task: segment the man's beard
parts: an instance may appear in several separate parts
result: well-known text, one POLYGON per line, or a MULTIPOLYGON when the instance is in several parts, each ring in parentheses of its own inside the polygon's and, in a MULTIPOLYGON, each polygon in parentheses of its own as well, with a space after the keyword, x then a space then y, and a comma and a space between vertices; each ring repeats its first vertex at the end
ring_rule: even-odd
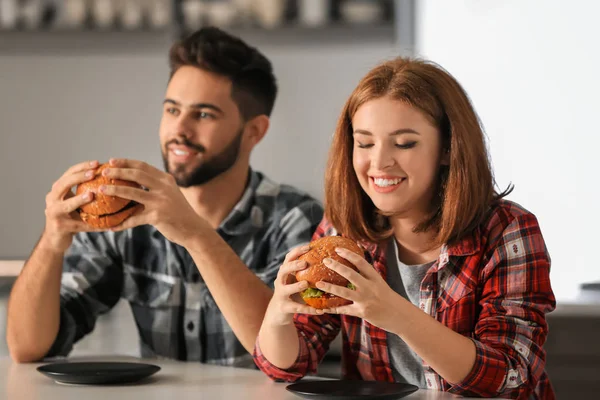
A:
POLYGON ((173 143, 186 146, 203 154, 207 150, 201 145, 192 143, 188 139, 183 137, 169 141, 165 146, 165 151, 162 153, 165 170, 174 177, 178 186, 184 188, 201 185, 208 182, 216 177, 229 170, 237 161, 239 154, 243 132, 242 128, 234 139, 227 146, 224 150, 209 159, 201 161, 200 165, 191 172, 187 173, 185 164, 177 166, 172 170, 169 168, 168 155, 168 146, 173 143))

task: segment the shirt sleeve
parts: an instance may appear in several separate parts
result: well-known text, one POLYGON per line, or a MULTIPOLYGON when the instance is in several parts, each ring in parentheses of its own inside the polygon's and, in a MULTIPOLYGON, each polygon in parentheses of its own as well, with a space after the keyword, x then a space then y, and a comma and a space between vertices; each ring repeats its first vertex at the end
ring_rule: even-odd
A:
POLYGON ((109 311, 120 299, 123 285, 123 274, 122 263, 116 249, 116 234, 111 232, 105 233, 82 233, 75 235, 73 242, 64 258, 60 294, 60 319, 59 330, 53 344, 45 357, 64 356, 69 354, 75 343, 93 330, 98 316, 109 311))
MULTIPOLYGON (((261 351, 258 338, 256 342, 253 356, 255 362, 259 369, 272 379, 278 381, 294 382, 309 374, 314 374, 327 351, 331 342, 335 339, 341 328, 341 317, 338 315, 326 315, 316 316, 304 314, 294 314, 294 323, 298 334, 299 346, 299 353, 293 365, 289 368, 284 370, 279 368, 271 363, 265 358, 261 351)), ((312 237, 312 241, 332 234, 336 234, 327 220, 324 218, 317 227, 312 237)))
POLYGON ((273 290, 274 282, 279 270, 279 268, 284 261, 286 255, 294 248, 309 243, 314 232, 322 218, 323 214, 323 210, 317 201, 308 198, 286 212, 281 218, 271 239, 267 266, 256 275, 273 290))
POLYGON ((259 340, 257 339, 253 356, 255 362, 259 369, 272 379, 278 381, 294 382, 302 378, 308 374, 315 374, 318 366, 329 348, 330 343, 334 340, 340 330, 341 324, 341 319, 339 315, 328 315, 316 316, 304 314, 296 314, 294 317, 294 323, 298 333, 299 347, 299 353, 293 365, 285 370, 277 367, 264 357, 259 346, 259 340))
POLYGON ((476 349, 476 361, 468 376, 461 382, 452 386, 449 391, 456 394, 489 397, 529 398, 544 372, 545 366, 545 352, 543 347, 548 331, 545 314, 555 309, 555 300, 550 282, 550 260, 536 217, 531 214, 524 214, 514 219, 505 229, 482 273, 482 287, 479 318, 475 327, 473 339, 476 349))

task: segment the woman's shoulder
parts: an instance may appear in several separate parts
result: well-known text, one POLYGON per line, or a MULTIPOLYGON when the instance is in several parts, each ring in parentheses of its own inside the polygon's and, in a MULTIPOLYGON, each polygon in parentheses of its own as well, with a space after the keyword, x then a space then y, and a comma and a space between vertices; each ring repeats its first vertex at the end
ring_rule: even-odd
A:
POLYGON ((506 227, 512 224, 517 220, 535 219, 535 215, 530 211, 516 202, 504 199, 498 199, 490 207, 488 212, 484 218, 481 225, 483 229, 494 227, 498 225, 506 227))
POLYGON ((499 199, 492 204, 488 212, 480 225, 480 233, 489 246, 504 239, 516 238, 539 233, 539 224, 537 218, 532 212, 515 202, 504 199, 499 199))

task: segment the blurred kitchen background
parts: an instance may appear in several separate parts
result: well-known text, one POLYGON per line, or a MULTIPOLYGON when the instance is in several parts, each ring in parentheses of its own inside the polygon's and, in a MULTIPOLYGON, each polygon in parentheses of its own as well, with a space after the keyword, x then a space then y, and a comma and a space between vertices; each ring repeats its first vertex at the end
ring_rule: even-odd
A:
MULTIPOLYGON (((4 338, 6 302, 10 287, 41 232, 44 221, 44 197, 53 182, 69 166, 85 159, 137 158, 162 168, 158 143, 158 124, 168 75, 167 52, 173 40, 206 24, 221 26, 259 48, 272 60, 280 89, 268 135, 254 152, 253 165, 273 178, 297 186, 322 199, 323 174, 329 142, 341 107, 360 77, 379 62, 397 55, 421 56, 438 62, 459 80, 470 95, 486 129, 499 188, 513 182, 516 188, 510 198, 537 214, 553 261, 552 281, 560 306, 549 318, 551 331, 547 344, 549 372, 560 399, 578 395, 596 398, 600 379, 600 268, 595 265, 600 217, 596 205, 600 193, 596 181, 598 139, 596 118, 600 88, 600 54, 595 50, 600 32, 600 3, 589 0, 503 0, 499 1, 449 0, 0 0, 0 337, 0 356, 8 354, 4 338)), ((75 352, 84 354, 113 353, 138 354, 136 329, 127 304, 122 303, 100 320, 94 332, 76 347, 75 352)), ((339 374, 339 343, 331 352, 320 373, 332 376, 339 374)))

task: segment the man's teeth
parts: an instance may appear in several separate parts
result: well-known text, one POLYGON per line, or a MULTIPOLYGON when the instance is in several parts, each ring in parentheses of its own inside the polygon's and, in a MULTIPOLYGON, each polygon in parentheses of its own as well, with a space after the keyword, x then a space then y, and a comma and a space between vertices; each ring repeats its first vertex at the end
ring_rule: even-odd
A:
POLYGON ((177 149, 174 149, 173 151, 175 155, 182 156, 186 156, 190 154, 189 152, 177 149))
POLYGON ((375 177, 374 182, 377 186, 383 187, 387 187, 396 185, 400 183, 403 179, 402 178, 394 179, 390 179, 376 178, 375 177))

